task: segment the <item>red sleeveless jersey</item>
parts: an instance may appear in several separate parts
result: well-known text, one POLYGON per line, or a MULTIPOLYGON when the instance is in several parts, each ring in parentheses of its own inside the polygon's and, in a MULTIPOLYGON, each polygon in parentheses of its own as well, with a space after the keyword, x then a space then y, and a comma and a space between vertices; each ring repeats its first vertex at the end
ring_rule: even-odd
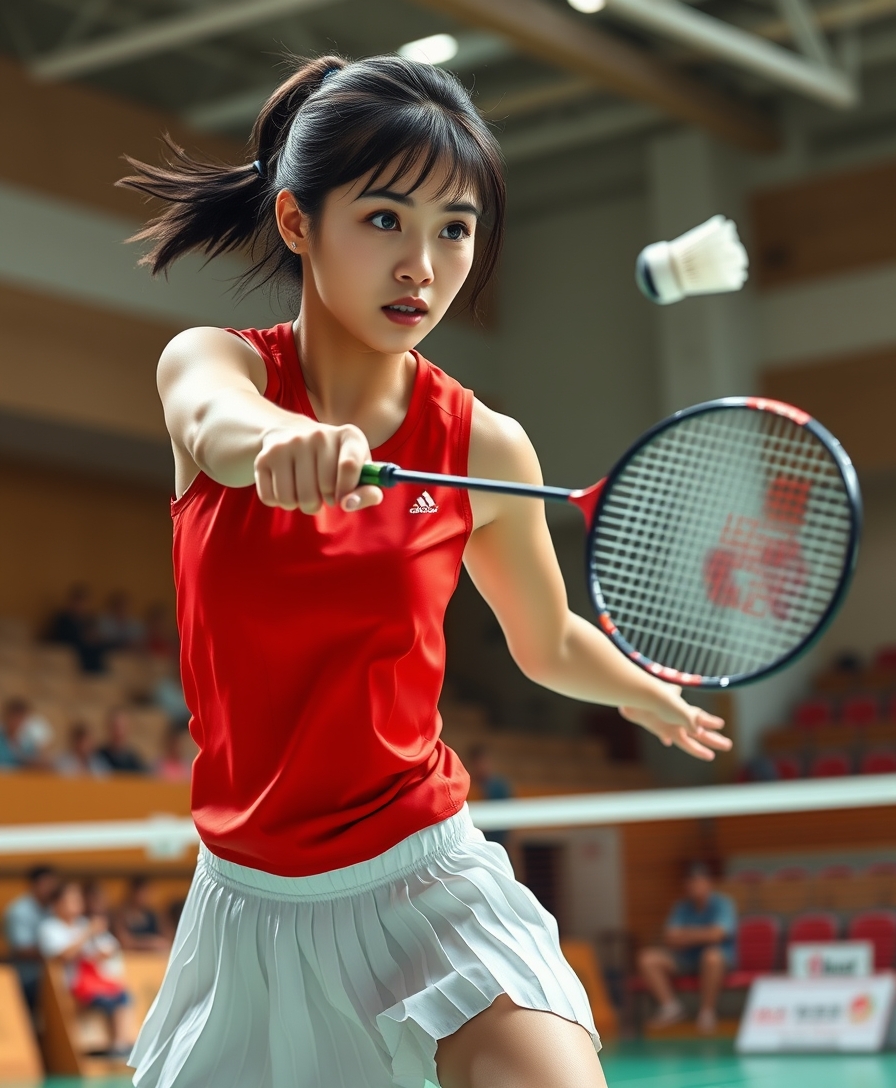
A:
MULTIPOLYGON (((182 498, 173 502, 175 575, 185 698, 192 713, 191 732, 200 749, 193 768, 192 811, 201 839, 213 853, 227 860, 284 876, 306 876, 370 859, 411 834, 459 811, 466 797, 470 779, 456 755, 439 740, 441 720, 436 706, 445 673, 444 612, 456 585, 472 522, 467 492, 402 486, 386 491, 382 505, 351 514, 327 507, 315 516, 263 506, 253 486, 227 488, 201 473, 182 498)), ((466 474, 473 395, 419 355, 409 412, 396 433, 372 455, 423 471, 466 474)), ((261 353, 267 368, 266 398, 286 409, 313 417, 290 323, 240 334, 261 353)))

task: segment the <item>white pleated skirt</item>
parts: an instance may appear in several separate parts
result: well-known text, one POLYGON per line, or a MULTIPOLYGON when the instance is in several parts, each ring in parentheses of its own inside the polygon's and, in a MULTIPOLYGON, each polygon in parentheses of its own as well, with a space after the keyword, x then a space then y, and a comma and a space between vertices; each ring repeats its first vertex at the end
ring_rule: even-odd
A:
POLYGON ((427 1081, 438 1085, 435 1062, 436 1045, 505 993, 520 1007, 553 1012, 588 1029, 597 1050, 601 1046, 584 989, 560 951, 556 921, 515 878, 505 850, 473 827, 466 805, 458 814, 415 834, 369 861, 309 877, 282 877, 222 860, 201 845, 197 869, 179 924, 164 982, 141 1030, 130 1059, 137 1088, 422 1088, 427 1081))

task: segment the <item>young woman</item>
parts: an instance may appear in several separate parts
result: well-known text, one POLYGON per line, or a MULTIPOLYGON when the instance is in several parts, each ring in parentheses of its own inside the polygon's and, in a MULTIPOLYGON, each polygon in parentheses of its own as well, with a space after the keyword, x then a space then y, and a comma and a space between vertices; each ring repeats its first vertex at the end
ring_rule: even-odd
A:
POLYGON ((155 243, 146 260, 157 273, 189 249, 215 254, 248 246, 258 277, 302 286, 296 321, 265 330, 191 329, 172 340, 159 362, 159 385, 175 454, 174 555, 185 691, 199 752, 194 766, 193 812, 203 845, 164 983, 133 1051, 136 1086, 167 1088, 422 1088, 426 1079, 448 1088, 597 1088, 605 1083, 596 1052, 600 1045, 583 989, 560 954, 555 922, 514 878, 505 851, 472 828, 465 804, 469 776, 439 737, 438 699, 444 668, 443 616, 463 562, 500 621, 515 659, 528 677, 574 698, 622 706, 624 715, 701 759, 729 746, 718 720, 684 703, 679 692, 629 664, 591 624, 571 613, 542 510, 536 502, 429 488, 427 496, 358 485, 364 462, 390 459, 423 470, 539 481, 539 462, 520 425, 489 410, 413 348, 439 322, 471 272, 473 302, 492 272, 501 241, 504 192, 498 147, 458 81, 442 70, 387 56, 353 63, 327 56, 300 67, 267 102, 252 133, 253 164, 234 168, 196 163, 175 147, 165 168, 138 164, 126 183, 168 202, 140 236, 155 243), (480 257, 474 261, 474 239, 484 224, 480 257))

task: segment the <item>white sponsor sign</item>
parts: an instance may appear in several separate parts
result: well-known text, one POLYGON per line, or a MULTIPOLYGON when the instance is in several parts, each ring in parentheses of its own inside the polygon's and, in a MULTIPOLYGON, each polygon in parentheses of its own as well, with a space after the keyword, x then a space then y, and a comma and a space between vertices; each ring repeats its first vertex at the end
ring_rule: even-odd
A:
POLYGON ((873 945, 867 941, 839 941, 835 942, 807 943, 798 942, 788 945, 788 974, 795 978, 815 978, 827 976, 842 977, 869 977, 873 970, 873 945))
POLYGON ((885 1043, 896 1000, 896 975, 880 975, 867 978, 819 978, 810 980, 776 977, 759 978, 751 987, 745 1012, 741 1022, 736 1045, 739 1052, 822 1051, 871 1052, 881 1050, 885 1043))

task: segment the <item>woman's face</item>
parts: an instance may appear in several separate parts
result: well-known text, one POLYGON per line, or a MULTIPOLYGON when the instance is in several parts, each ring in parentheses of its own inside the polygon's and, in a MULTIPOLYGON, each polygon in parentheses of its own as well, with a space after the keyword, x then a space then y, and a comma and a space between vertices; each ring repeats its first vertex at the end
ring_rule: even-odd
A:
POLYGON ((378 185, 364 193, 364 178, 329 193, 313 231, 300 240, 304 268, 303 305, 320 303, 358 342, 379 353, 400 354, 411 348, 438 324, 462 286, 472 266, 479 202, 472 190, 448 198, 437 194, 446 174, 437 168, 422 186, 409 193, 407 184, 396 182, 386 190, 378 185))

